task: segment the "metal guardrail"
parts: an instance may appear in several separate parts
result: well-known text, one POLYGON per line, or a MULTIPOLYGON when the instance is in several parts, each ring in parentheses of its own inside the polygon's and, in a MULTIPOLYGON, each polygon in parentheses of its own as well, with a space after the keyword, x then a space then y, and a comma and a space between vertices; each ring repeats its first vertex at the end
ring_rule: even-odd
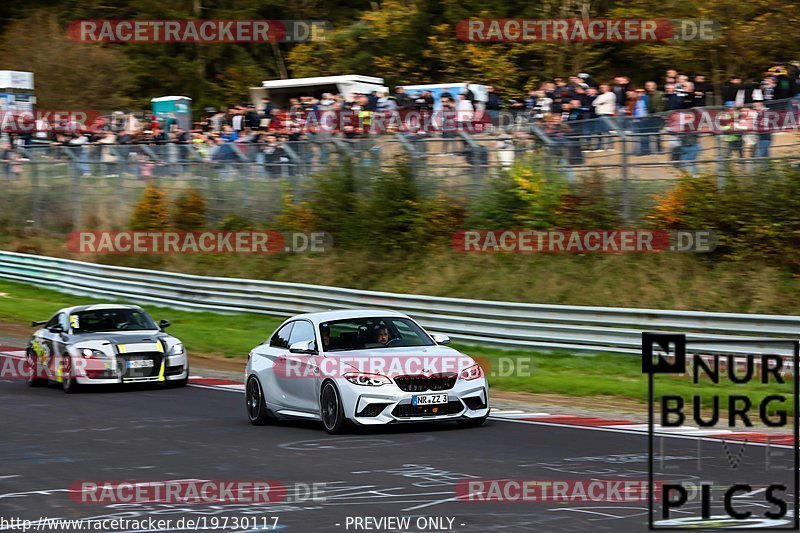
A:
POLYGON ((388 308, 407 313, 430 330, 445 333, 462 342, 508 348, 641 354, 641 331, 679 331, 687 334, 688 339, 712 341, 703 345, 703 353, 729 353, 733 354, 782 353, 773 346, 760 343, 759 338, 800 338, 800 317, 787 316, 623 308, 551 305, 463 299, 378 292, 304 284, 193 275, 106 265, 10 252, 0 252, 0 278, 32 284, 74 294, 148 303, 176 309, 198 311, 259 313, 280 316, 306 312, 352 308, 388 308), (728 340, 749 341, 732 345, 728 340))

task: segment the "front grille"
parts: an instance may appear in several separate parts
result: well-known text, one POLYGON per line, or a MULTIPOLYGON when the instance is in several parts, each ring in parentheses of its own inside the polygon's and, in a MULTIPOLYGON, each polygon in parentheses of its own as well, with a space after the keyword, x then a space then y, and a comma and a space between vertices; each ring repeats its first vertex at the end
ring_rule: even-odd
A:
POLYGON ((480 396, 465 398, 463 400, 467 407, 472 410, 476 410, 485 408, 486 404, 484 400, 482 395, 480 396))
POLYGON ((415 406, 409 403, 396 406, 392 413, 395 416, 400 418, 415 417, 436 416, 460 413, 463 409, 463 404, 457 400, 452 400, 445 404, 439 404, 419 406, 415 406))
POLYGON ((118 369, 123 379, 149 378, 158 376, 160 372, 163 358, 163 353, 159 352, 137 352, 133 353, 117 354, 117 363, 118 369), (128 362, 136 360, 149 360, 153 361, 153 367, 133 368, 128 368, 128 362))
POLYGON ((364 407, 356 416, 361 417, 375 417, 381 414, 382 411, 390 404, 386 403, 373 403, 364 407))
POLYGON ((454 373, 440 373, 428 376, 422 375, 411 375, 399 376, 394 379, 395 382, 400 389, 406 392, 442 391, 452 389, 456 382, 458 375, 454 373))

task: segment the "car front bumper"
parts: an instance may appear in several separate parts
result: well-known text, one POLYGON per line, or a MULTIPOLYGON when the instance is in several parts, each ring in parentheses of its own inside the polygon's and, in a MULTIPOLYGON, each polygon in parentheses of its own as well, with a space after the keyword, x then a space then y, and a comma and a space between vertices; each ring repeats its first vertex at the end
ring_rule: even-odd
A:
POLYGON ((137 377, 125 376, 119 368, 115 359, 107 360, 97 360, 86 363, 85 368, 79 371, 75 377, 78 384, 83 385, 103 385, 164 382, 173 382, 187 379, 189 373, 188 358, 183 354, 175 356, 167 356, 162 367, 152 375, 145 377, 137 377))
POLYGON ((355 385, 349 382, 339 383, 343 406, 347 418, 358 425, 382 425, 400 423, 415 423, 419 422, 482 418, 488 415, 489 411, 488 385, 484 377, 475 380, 467 381, 459 379, 451 389, 439 391, 413 392, 402 391, 395 383, 374 387, 355 385), (422 406, 412 406, 413 395, 448 394, 448 403, 422 406))

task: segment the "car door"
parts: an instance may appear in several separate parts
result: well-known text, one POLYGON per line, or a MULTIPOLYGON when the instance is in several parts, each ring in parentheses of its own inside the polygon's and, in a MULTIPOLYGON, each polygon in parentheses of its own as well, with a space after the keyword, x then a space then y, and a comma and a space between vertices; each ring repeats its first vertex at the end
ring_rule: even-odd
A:
POLYGON ((66 345, 68 337, 69 327, 69 321, 66 313, 60 313, 55 314, 46 324, 44 328, 38 331, 35 336, 34 343, 34 350, 39 358, 40 367, 47 372, 49 379, 59 379, 61 374, 60 371, 62 360, 61 356, 66 352, 66 345), (64 333, 57 333, 50 330, 55 326, 59 326, 63 329, 64 333))
MULTIPOLYGON (((319 375, 317 371, 316 354, 302 354, 292 353, 287 349, 283 360, 285 372, 279 372, 277 378, 281 383, 280 387, 284 392, 290 405, 295 409, 314 414, 318 414, 318 383, 319 375)), ((289 347, 300 342, 312 342, 315 350, 318 344, 313 323, 307 320, 296 320, 289 339, 289 347)))
POLYGON ((257 371, 265 397, 267 402, 279 407, 291 407, 287 402, 287 395, 282 389, 283 382, 278 380, 278 375, 285 372, 285 357, 288 352, 290 335, 295 322, 288 322, 282 326, 263 344, 253 350, 254 356, 264 359, 262 361, 253 360, 253 369, 257 371))

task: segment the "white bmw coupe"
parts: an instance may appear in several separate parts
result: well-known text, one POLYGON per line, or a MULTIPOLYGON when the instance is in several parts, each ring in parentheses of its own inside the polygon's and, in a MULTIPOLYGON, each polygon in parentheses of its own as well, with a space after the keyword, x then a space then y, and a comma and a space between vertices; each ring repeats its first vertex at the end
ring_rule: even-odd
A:
POLYGON ((280 418, 320 420, 328 433, 336 434, 344 431, 348 424, 365 425, 381 425, 408 422, 452 420, 467 426, 478 426, 488 418, 488 386, 483 370, 473 359, 447 346, 449 339, 446 335, 429 334, 411 318, 398 312, 375 310, 347 310, 302 314, 288 319, 262 344, 251 350, 246 367, 246 410, 252 425, 263 425, 280 418))

